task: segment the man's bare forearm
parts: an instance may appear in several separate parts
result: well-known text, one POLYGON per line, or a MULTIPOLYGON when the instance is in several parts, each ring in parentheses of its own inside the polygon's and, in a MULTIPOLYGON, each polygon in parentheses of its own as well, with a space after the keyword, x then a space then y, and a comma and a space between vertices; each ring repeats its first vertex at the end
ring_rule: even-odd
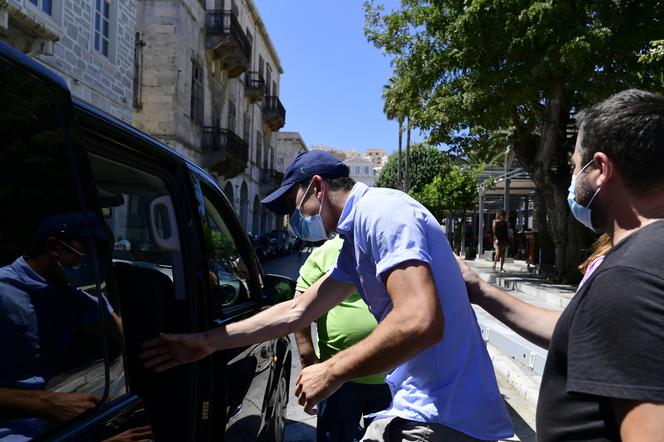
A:
POLYGON ((354 288, 353 284, 342 283, 329 278, 321 278, 302 295, 291 300, 280 303, 245 320, 208 331, 205 335, 205 339, 209 348, 213 351, 229 348, 241 347, 287 335, 301 329, 321 316, 348 296, 354 288), (324 292, 324 296, 318 296, 318 290, 324 292))
POLYGON ((327 361, 334 376, 346 382, 358 378, 368 376, 387 371, 403 363, 437 342, 442 335, 443 324, 436 325, 435 328, 441 327, 440 335, 428 327, 423 327, 401 312, 393 309, 368 337, 347 349, 339 353, 327 361))
MULTIPOLYGON (((309 324, 301 330, 294 331, 294 335, 299 356, 302 367, 308 366, 318 362, 315 351, 312 336, 311 324, 309 324)), ((300 297, 303 293, 298 290, 295 293, 294 299, 300 297)))
POLYGON ((520 335, 531 342, 544 348, 548 348, 554 328, 560 316, 560 312, 552 311, 537 307, 523 301, 482 280, 477 289, 481 292, 473 296, 477 304, 520 335))
POLYGON ((418 353, 440 341, 443 337, 445 319, 436 291, 431 271, 427 264, 413 261, 400 264, 386 277, 386 287, 393 304, 392 309, 369 336, 355 345, 339 353, 329 360, 332 376, 345 381, 386 371, 410 359, 418 353))
POLYGON ((308 366, 318 362, 313 342, 312 335, 311 324, 303 329, 294 332, 294 336, 302 367, 308 366))
POLYGON ((47 398, 50 392, 43 390, 28 390, 4 388, 0 388, 0 419, 11 419, 33 417, 44 418, 46 413, 44 411, 49 404, 47 398))

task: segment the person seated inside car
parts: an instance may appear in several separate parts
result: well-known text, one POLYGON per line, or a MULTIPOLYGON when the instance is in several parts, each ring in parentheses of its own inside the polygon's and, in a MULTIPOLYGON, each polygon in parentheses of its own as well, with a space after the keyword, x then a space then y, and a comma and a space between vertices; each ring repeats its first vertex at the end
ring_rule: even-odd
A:
POLYGON ((102 245, 108 238, 103 221, 91 215, 80 213, 66 213, 53 216, 41 224, 26 255, 18 257, 12 264, 0 268, 0 369, 0 441, 22 441, 37 436, 56 424, 64 422, 96 406, 101 398, 86 392, 61 393, 46 390, 47 383, 54 374, 73 338, 79 331, 99 325, 101 301, 109 332, 117 336, 121 333, 120 319, 113 311, 105 296, 95 297, 74 286, 67 276, 85 260, 90 239, 102 245))

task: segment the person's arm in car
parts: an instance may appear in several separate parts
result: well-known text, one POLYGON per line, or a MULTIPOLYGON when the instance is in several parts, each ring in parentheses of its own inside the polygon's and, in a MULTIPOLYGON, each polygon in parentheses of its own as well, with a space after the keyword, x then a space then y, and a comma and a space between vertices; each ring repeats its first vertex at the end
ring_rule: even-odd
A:
POLYGON ((65 422, 95 407, 99 402, 99 398, 93 394, 85 392, 67 393, 62 393, 43 390, 29 390, 5 388, 0 388, 0 419, 37 418, 57 423, 65 422))
POLYGON ((206 332, 186 334, 163 334, 159 337, 143 343, 140 357, 143 361, 145 367, 160 372, 182 364, 194 362, 220 350, 245 346, 277 338, 302 329, 350 295, 355 289, 354 284, 326 277, 320 279, 299 297, 280 303, 245 320, 212 329, 206 332))

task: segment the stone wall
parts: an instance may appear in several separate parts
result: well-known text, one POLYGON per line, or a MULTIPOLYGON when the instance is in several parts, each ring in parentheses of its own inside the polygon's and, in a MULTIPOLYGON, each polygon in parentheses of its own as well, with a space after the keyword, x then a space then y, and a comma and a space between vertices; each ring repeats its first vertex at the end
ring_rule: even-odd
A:
MULTIPOLYGON (((39 51, 31 53, 37 60, 58 73, 64 78, 74 96, 126 122, 131 122, 132 110, 133 88, 134 35, 136 11, 136 0, 113 0, 111 10, 111 43, 108 57, 100 54, 93 48, 94 0, 53 0, 53 14, 49 16, 27 0, 7 0, 7 4, 12 7, 10 17, 17 12, 21 12, 28 21, 23 21, 22 26, 12 26, 12 20, 6 33, 7 40, 12 43, 30 38, 32 27, 49 29, 54 36, 51 51, 39 51)), ((25 47, 18 48, 26 51, 25 47)))

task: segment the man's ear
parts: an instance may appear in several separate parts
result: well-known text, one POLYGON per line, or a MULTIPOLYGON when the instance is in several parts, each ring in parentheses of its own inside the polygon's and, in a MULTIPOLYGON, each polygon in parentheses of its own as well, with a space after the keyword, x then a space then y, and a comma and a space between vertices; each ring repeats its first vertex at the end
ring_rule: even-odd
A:
POLYGON ((597 186, 600 187, 604 186, 610 180, 615 176, 616 170, 615 163, 605 153, 601 152, 596 152, 593 156, 596 166, 599 170, 600 174, 597 180, 597 186))
POLYGON ((319 175, 314 175, 312 178, 313 183, 312 184, 313 190, 318 200, 319 198, 319 201, 325 188, 325 183, 323 178, 319 175))

